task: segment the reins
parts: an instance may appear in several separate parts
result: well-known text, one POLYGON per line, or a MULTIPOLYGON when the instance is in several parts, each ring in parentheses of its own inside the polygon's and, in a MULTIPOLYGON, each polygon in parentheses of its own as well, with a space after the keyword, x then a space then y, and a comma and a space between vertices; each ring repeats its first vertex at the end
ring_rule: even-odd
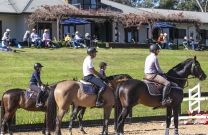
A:
POLYGON ((189 83, 188 84, 188 79, 192 79, 197 77, 192 76, 194 77, 183 78, 179 78, 170 76, 166 74, 166 76, 175 80, 181 85, 183 89, 187 87, 188 87, 189 83), (186 86, 184 86, 177 80, 182 80, 186 81, 186 86))

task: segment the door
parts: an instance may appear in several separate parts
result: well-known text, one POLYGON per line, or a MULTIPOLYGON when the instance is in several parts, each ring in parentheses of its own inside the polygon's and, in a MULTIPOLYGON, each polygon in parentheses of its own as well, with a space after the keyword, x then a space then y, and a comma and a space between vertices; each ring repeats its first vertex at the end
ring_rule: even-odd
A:
POLYGON ((43 34, 45 29, 49 30, 48 31, 49 36, 51 40, 53 40, 52 35, 52 24, 50 23, 38 23, 37 28, 38 35, 42 38, 40 39, 43 39, 43 34))

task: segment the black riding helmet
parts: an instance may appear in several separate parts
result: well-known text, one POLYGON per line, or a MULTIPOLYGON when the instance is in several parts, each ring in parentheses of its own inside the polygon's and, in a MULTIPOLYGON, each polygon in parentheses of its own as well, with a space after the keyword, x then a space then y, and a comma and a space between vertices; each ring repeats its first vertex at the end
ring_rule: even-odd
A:
POLYGON ((156 44, 152 44, 149 49, 151 53, 152 52, 155 50, 159 50, 160 49, 158 45, 156 44))
POLYGON ((100 69, 101 68, 105 66, 106 66, 108 65, 104 62, 101 62, 99 65, 100 69))
POLYGON ((91 47, 89 47, 87 51, 87 54, 89 54, 97 52, 99 52, 95 49, 97 48, 91 47))
POLYGON ((43 67, 40 63, 35 63, 34 65, 34 69, 40 68, 43 67))

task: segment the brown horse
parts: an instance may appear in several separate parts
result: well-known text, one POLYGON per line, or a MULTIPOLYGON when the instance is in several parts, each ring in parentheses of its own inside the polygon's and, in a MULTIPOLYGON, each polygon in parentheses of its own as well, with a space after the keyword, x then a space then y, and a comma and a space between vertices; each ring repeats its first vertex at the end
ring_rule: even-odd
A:
MULTIPOLYGON (((26 90, 24 89, 17 88, 8 90, 3 94, 1 104, 1 132, 0 134, 3 135, 5 134, 5 130, 8 129, 8 133, 11 135, 14 133, 12 133, 11 124, 13 119, 18 108, 21 108, 28 111, 39 111, 46 112, 47 104, 47 100, 50 90, 51 89, 56 86, 59 82, 49 85, 44 85, 43 89, 44 93, 42 97, 41 96, 41 101, 43 104, 43 106, 36 108, 36 96, 30 97, 29 98, 26 94, 26 90)), ((44 127, 42 132, 45 133, 45 129, 47 131, 46 125, 44 120, 44 127)), ((46 132, 49 134, 51 133, 46 132)), ((35 96, 35 93, 34 94, 35 96)))
POLYGON ((178 85, 179 86, 175 86, 171 87, 171 91, 168 93, 168 97, 173 100, 172 101, 172 102, 164 106, 163 107, 161 103, 162 97, 160 96, 153 96, 148 92, 148 88, 147 84, 143 81, 133 79, 125 81, 118 86, 116 90, 116 98, 115 111, 116 115, 115 119, 116 125, 115 124, 116 130, 116 134, 119 135, 123 135, 124 133, 123 126, 124 128, 124 122, 126 117, 129 112, 129 110, 139 103, 144 105, 146 106, 158 108, 158 107, 165 108, 166 108, 166 128, 165 135, 169 135, 169 128, 171 120, 172 111, 173 111, 174 119, 174 123, 175 127, 174 131, 174 135, 178 135, 178 118, 180 111, 180 106, 183 100, 183 89, 186 83, 189 78, 187 76, 192 75, 202 81, 206 79, 206 75, 202 69, 201 68, 200 64, 196 59, 196 55, 194 58, 190 58, 170 69, 166 75, 168 80, 178 85))
MULTIPOLYGON (((50 132, 51 131, 55 131, 55 135, 61 135, 61 129, 60 131, 63 116, 68 110, 70 105, 73 103, 76 105, 84 107, 95 107, 95 102, 97 95, 90 95, 86 94, 81 90, 81 86, 80 82, 74 81, 66 81, 58 84, 55 89, 52 89, 48 99, 47 118, 47 126, 50 132), (56 117, 56 109, 58 105, 58 113, 56 117)), ((108 122, 112 108, 115 102, 114 101, 115 98, 113 89, 115 89, 115 86, 119 83, 123 81, 129 79, 127 78, 131 79, 131 77, 126 75, 122 75, 115 77, 116 78, 110 77, 106 78, 105 83, 110 84, 112 88, 111 88, 107 85, 105 93, 102 96, 103 101, 104 99, 105 105, 103 106, 104 112, 104 121, 102 133, 103 134, 107 135, 108 133, 108 122), (111 80, 116 79, 116 82, 111 80)), ((70 131, 71 130, 70 128, 72 127, 69 127, 70 131)))
MULTIPOLYGON (((78 113, 79 113, 78 118, 79 122, 79 126, 80 130, 83 134, 87 134, 86 133, 83 128, 82 122, 83 116, 85 112, 86 107, 77 106, 79 105, 73 103, 72 110, 73 110, 72 114, 70 118, 69 127, 68 126, 69 130, 69 134, 72 134, 72 128, 73 122, 76 118, 78 113)), ((106 79, 107 85, 112 89, 114 90, 112 91, 115 91, 118 84, 127 80, 132 79, 133 79, 132 77, 126 74, 120 74, 116 75, 108 76, 106 79)))

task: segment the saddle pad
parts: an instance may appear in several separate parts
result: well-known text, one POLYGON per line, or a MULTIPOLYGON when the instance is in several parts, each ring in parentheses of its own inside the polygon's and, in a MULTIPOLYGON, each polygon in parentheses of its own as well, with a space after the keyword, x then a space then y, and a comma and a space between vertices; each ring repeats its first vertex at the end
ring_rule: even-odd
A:
POLYGON ((157 96, 162 95, 162 92, 155 86, 154 82, 150 82, 146 80, 141 80, 145 83, 146 83, 148 90, 150 94, 150 95, 157 96))
POLYGON ((29 90, 31 91, 27 90, 26 91, 26 97, 31 98, 36 98, 37 96, 38 95, 34 93, 36 92, 29 90))
POLYGON ((89 85, 81 83, 82 89, 82 91, 86 94, 97 94, 97 92, 93 89, 92 85, 89 85))

